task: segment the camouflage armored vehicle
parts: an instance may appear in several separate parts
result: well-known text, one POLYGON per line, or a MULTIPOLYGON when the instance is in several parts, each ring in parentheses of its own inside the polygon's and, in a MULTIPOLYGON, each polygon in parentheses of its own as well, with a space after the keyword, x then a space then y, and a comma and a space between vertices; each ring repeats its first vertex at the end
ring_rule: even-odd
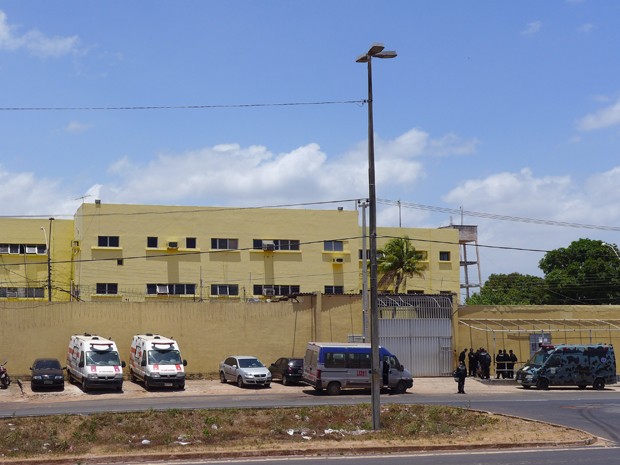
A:
POLYGON ((517 382, 527 389, 534 385, 539 389, 547 389, 551 386, 577 386, 581 389, 585 389, 589 385, 598 390, 603 389, 606 384, 615 384, 617 381, 615 356, 613 346, 604 344, 592 344, 580 345, 562 344, 557 346, 549 345, 542 345, 539 349, 522 368, 518 370, 516 377, 517 382))

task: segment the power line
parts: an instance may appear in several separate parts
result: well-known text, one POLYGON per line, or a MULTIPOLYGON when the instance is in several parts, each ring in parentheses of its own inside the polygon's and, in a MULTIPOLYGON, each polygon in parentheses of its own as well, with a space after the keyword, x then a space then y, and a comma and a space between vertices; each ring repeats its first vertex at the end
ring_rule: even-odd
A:
POLYGON ((566 227, 582 229, 602 230, 609 231, 620 231, 620 227, 567 222, 553 220, 532 218, 497 214, 458 209, 443 207, 431 206, 419 204, 386 200, 378 198, 378 202, 387 205, 398 205, 407 208, 453 214, 489 219, 507 221, 519 222, 537 224, 566 227))
POLYGON ((241 104, 222 104, 200 105, 154 105, 132 106, 106 106, 96 107, 92 106, 78 107, 0 107, 0 111, 107 111, 162 110, 181 109, 179 110, 208 109, 233 108, 254 108, 267 107, 300 106, 330 105, 347 104, 355 104, 362 105, 366 103, 366 100, 342 100, 340 101, 293 102, 265 103, 241 104))

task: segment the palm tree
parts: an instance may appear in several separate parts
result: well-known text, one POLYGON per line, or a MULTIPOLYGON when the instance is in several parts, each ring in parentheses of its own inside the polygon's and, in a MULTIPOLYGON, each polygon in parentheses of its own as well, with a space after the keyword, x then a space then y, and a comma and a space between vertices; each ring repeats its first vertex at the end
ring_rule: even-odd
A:
POLYGON ((411 277, 416 276, 423 277, 424 265, 419 262, 423 259, 423 254, 415 249, 407 235, 401 238, 391 238, 385 245, 383 249, 378 250, 377 263, 377 270, 380 275, 378 286, 379 289, 385 289, 392 284, 394 285, 394 293, 397 294, 401 285, 406 286, 407 277, 411 277))

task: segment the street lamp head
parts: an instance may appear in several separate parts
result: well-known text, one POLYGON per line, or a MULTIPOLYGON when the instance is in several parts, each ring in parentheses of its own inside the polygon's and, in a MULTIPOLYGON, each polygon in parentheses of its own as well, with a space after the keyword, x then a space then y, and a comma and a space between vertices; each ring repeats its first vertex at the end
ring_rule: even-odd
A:
POLYGON ((382 51, 382 52, 375 55, 373 57, 386 59, 389 58, 395 58, 397 55, 396 51, 382 51))
POLYGON ((361 63, 366 63, 370 61, 372 57, 381 58, 395 58, 397 55, 396 51, 384 51, 384 45, 379 43, 374 43, 370 48, 367 53, 360 55, 356 60, 356 62, 361 63))

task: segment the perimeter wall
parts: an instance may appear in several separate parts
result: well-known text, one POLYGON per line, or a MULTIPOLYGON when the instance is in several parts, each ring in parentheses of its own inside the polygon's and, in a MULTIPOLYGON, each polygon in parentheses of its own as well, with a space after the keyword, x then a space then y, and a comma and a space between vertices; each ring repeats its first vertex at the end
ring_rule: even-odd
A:
POLYGON ((255 355, 267 365, 284 356, 304 357, 307 342, 312 340, 346 342, 351 334, 362 334, 361 296, 325 296, 320 294, 299 296, 296 301, 248 303, 230 302, 172 302, 152 303, 82 302, 25 304, 21 302, 4 302, 0 308, 0 362, 7 359, 9 372, 15 377, 28 376, 32 361, 38 357, 55 357, 65 364, 67 348, 71 334, 86 332, 113 339, 117 344, 122 360, 128 361, 131 338, 135 334, 150 332, 174 338, 179 342, 183 358, 188 360, 187 372, 190 376, 217 372, 219 362, 229 355, 255 355))

